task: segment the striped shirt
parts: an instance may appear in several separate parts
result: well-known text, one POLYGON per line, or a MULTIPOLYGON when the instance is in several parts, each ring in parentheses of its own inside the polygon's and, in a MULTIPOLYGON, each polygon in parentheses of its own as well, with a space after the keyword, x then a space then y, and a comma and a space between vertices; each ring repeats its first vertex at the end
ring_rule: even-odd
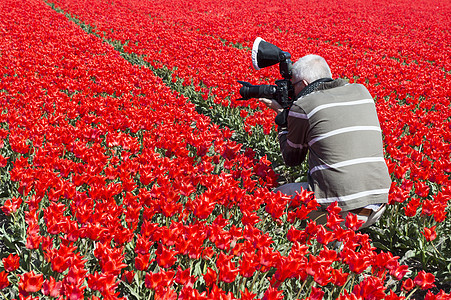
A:
POLYGON ((281 150, 285 163, 292 166, 301 164, 308 154, 309 171, 308 175, 309 187, 313 191, 318 202, 324 208, 336 201, 341 208, 346 211, 374 204, 387 203, 391 180, 383 155, 382 135, 373 98, 365 87, 359 84, 349 84, 341 78, 330 82, 321 83, 316 91, 295 100, 289 111, 287 121, 288 127, 279 131, 279 139, 281 150))

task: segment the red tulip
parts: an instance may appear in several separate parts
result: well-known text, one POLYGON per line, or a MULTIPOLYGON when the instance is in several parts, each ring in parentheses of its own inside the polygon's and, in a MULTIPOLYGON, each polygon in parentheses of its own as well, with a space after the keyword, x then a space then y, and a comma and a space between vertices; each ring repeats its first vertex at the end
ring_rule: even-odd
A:
POLYGON ((177 260, 177 258, 175 255, 179 254, 175 251, 172 251, 161 245, 159 245, 155 255, 157 255, 156 260, 159 266, 163 268, 169 268, 174 265, 174 264, 177 260))
POLYGON ((406 279, 402 284, 402 288, 407 291, 409 291, 415 287, 415 285, 414 281, 410 278, 406 279))
POLYGON ((35 274, 34 271, 29 271, 31 272, 24 273, 20 278, 19 286, 19 290, 23 291, 27 293, 33 293, 38 291, 41 290, 43 283, 44 279, 42 274, 35 274))
POLYGON ((345 224, 347 228, 355 231, 359 229, 362 225, 364 223, 366 223, 362 220, 358 219, 358 216, 352 213, 348 213, 346 217, 346 219, 345 224))
POLYGON ((3 271, 1 272, 0 273, 0 290, 1 290, 7 287, 10 283, 8 279, 8 273, 4 271, 3 271))
POLYGON ((62 286, 62 282, 56 282, 54 278, 50 276, 50 279, 43 282, 42 289, 43 294, 47 296, 54 297, 59 297, 60 295, 61 290, 62 286))
POLYGON ((5 271, 10 272, 14 271, 18 269, 20 265, 19 266, 20 257, 17 255, 10 254, 8 257, 2 259, 3 263, 3 268, 4 266, 5 271))
POLYGON ((283 296, 283 292, 276 289, 270 286, 265 292, 263 296, 262 300, 280 300, 284 298, 283 296))
POLYGON ((150 262, 150 254, 144 254, 146 255, 140 254, 138 254, 135 259, 135 268, 138 270, 146 271, 149 266, 150 262))
POLYGON ((16 212, 19 208, 22 203, 22 198, 17 198, 13 197, 15 198, 8 199, 5 201, 3 206, 1 206, 2 211, 7 215, 9 215, 16 212))
POLYGON ((145 279, 145 284, 147 288, 155 290, 161 287, 168 287, 172 285, 174 281, 174 276, 175 272, 171 270, 169 271, 161 271, 158 273, 147 273, 145 279))
POLYGON ((426 239, 428 241, 432 241, 436 239, 437 235, 436 230, 435 232, 436 226, 436 225, 430 228, 425 227, 423 232, 422 233, 426 239))
POLYGON ((435 277, 433 274, 422 271, 424 270, 420 271, 414 279, 415 286, 416 285, 420 287, 420 288, 425 290, 430 288, 435 287, 434 281, 435 283, 435 277))
MULTIPOLYGON (((1 154, 0 157, 0 167, 2 168, 6 167, 8 159, 10 158, 8 157, 3 157, 1 154)), ((3 142, 0 138, 0 149, 3 148, 3 142)))

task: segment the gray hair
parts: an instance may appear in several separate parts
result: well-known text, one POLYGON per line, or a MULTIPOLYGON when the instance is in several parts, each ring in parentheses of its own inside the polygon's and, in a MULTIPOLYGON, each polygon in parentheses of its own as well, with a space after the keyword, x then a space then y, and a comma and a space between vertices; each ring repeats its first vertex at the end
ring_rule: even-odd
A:
POLYGON ((319 79, 324 78, 332 78, 331 70, 330 70, 329 66, 326 61, 323 57, 317 55, 309 54, 301 58, 293 64, 292 73, 293 78, 295 81, 306 80, 309 84, 319 79))

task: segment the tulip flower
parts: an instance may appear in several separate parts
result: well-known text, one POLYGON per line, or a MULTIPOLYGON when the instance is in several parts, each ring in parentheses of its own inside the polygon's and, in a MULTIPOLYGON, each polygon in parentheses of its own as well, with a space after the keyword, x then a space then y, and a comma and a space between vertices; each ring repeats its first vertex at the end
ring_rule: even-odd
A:
POLYGON ((435 287, 434 281, 435 283, 435 277, 433 274, 422 271, 424 270, 420 271, 414 279, 414 281, 415 285, 420 287, 420 288, 425 290, 430 288, 435 287))
POLYGON ((20 257, 17 255, 10 254, 8 257, 2 259, 3 263, 3 268, 4 266, 5 271, 10 272, 14 271, 18 269, 20 265, 19 266, 20 257))
POLYGON ((8 279, 8 273, 4 271, 3 271, 1 272, 0 273, 0 290, 1 290, 7 287, 10 283, 8 279))
POLYGON ((33 270, 29 272, 25 273, 21 276, 20 275, 19 290, 28 293, 33 293, 38 291, 42 288, 44 280, 42 274, 35 274, 33 270))
POLYGON ((426 239, 427 241, 431 241, 435 240, 437 236, 436 230, 436 225, 430 228, 425 227, 423 232, 422 233, 426 239))

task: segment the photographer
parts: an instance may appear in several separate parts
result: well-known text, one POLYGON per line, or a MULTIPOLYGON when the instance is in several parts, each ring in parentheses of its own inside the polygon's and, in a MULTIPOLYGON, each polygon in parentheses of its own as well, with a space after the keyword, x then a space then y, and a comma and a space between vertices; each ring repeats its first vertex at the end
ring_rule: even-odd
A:
POLYGON ((326 223, 328 205, 337 201, 342 210, 341 214, 344 219, 349 212, 357 215, 359 219, 364 221, 362 228, 372 225, 380 218, 385 210, 391 181, 383 155, 382 135, 373 98, 362 84, 350 84, 341 78, 333 80, 329 66, 322 57, 315 55, 306 55, 293 64, 291 83, 294 88, 295 97, 291 108, 285 109, 275 100, 260 98, 266 105, 276 111, 284 122, 278 126, 278 137, 283 158, 288 166, 300 165, 308 155, 308 183, 292 183, 281 186, 275 190, 288 195, 294 195, 303 188, 313 191, 321 209, 308 216, 322 224, 326 223))

